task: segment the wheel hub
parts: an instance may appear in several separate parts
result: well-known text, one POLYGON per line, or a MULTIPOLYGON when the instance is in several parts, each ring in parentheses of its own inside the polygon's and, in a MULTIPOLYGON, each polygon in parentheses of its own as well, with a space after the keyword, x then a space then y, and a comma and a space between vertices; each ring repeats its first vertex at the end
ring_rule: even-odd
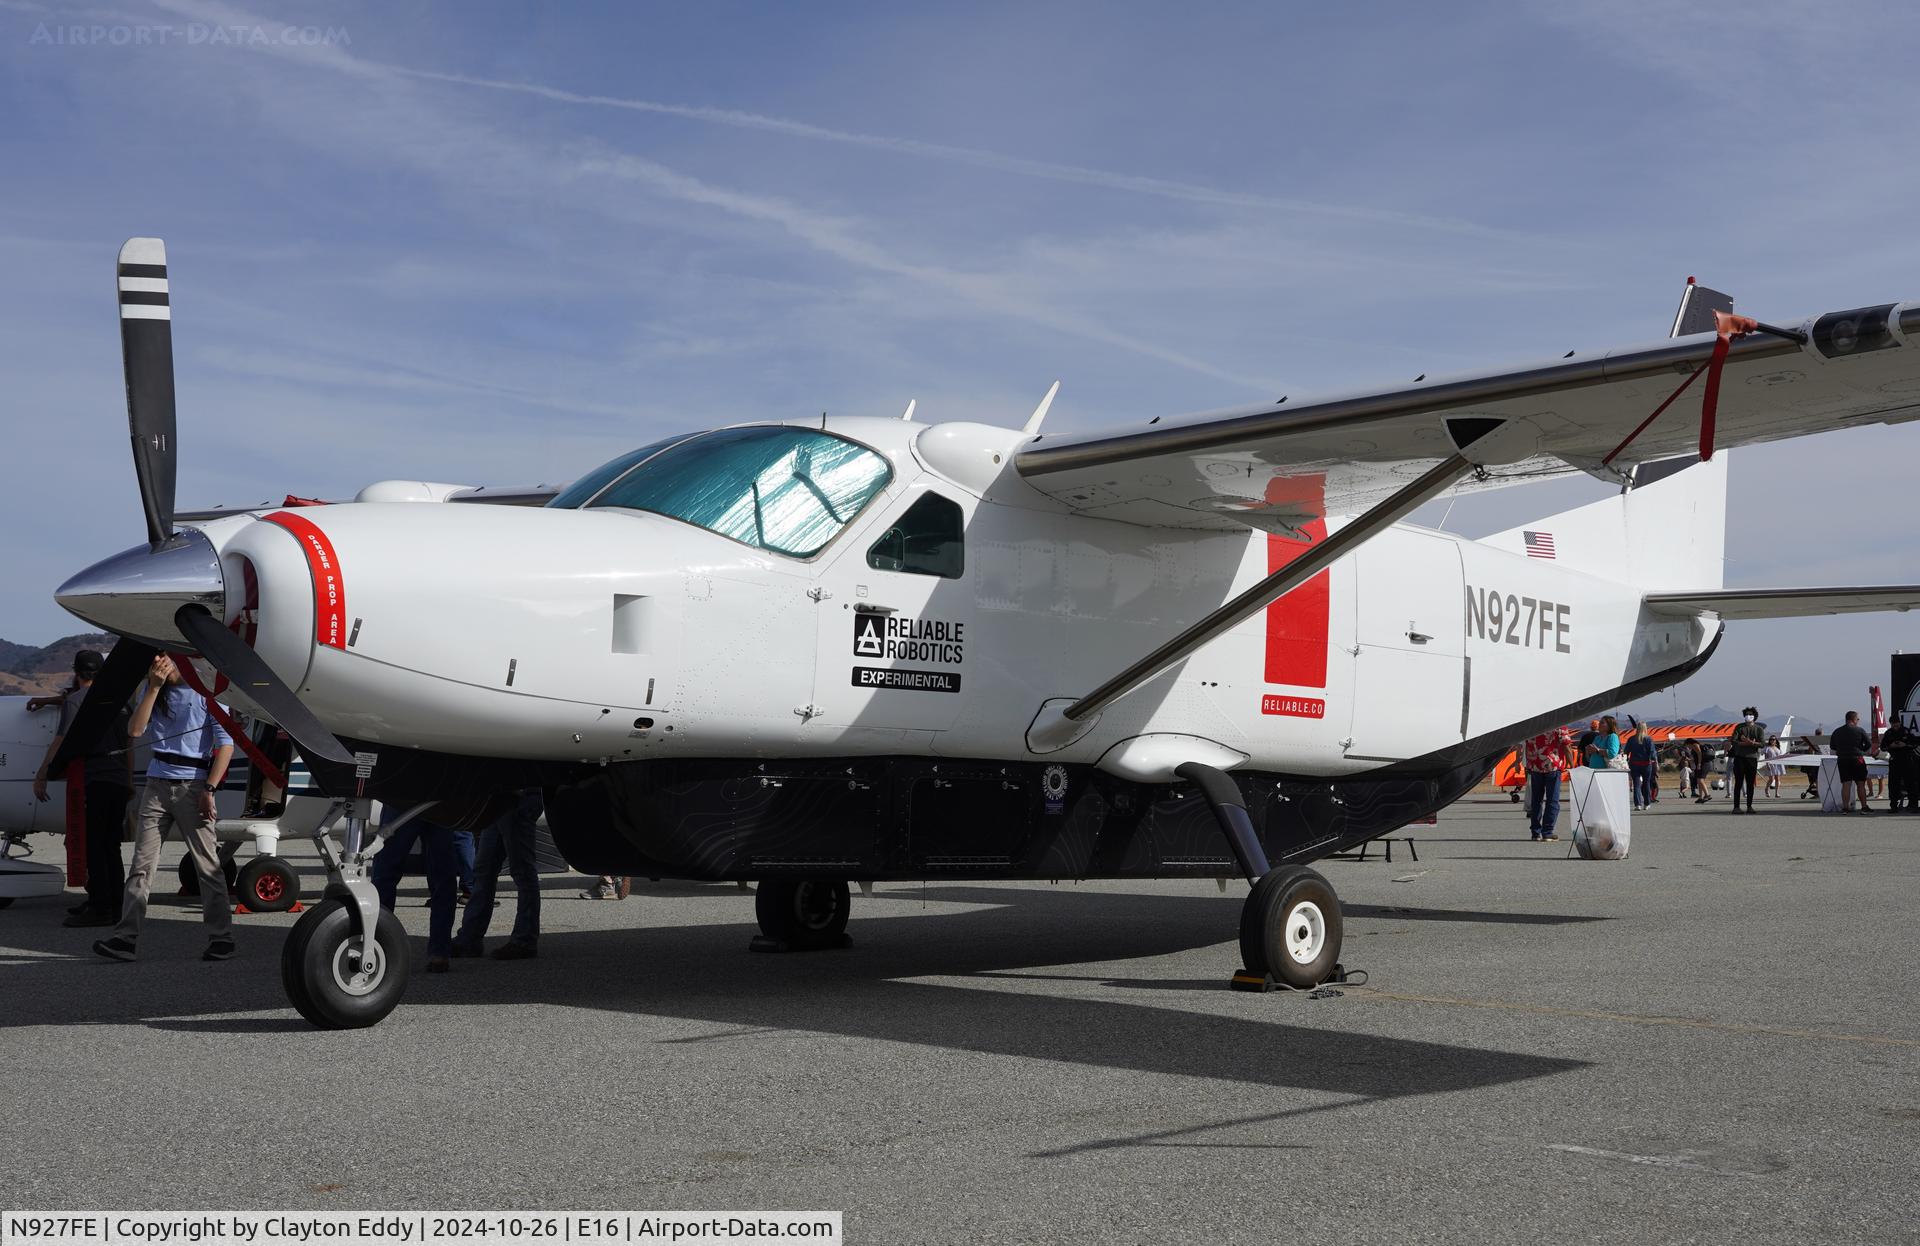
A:
POLYGON ((811 930, 823 929, 831 923, 836 908, 831 887, 810 882, 801 882, 795 897, 796 915, 804 928, 811 930))
POLYGON ((1286 951, 1291 960, 1300 965, 1308 965, 1320 956, 1326 944, 1326 922, 1324 913, 1317 904, 1311 901, 1300 901, 1289 910, 1283 922, 1283 938, 1286 951))
POLYGON ((378 987, 385 976, 387 966, 386 959, 377 941, 349 938, 341 941, 336 947, 332 960, 331 970, 335 984, 342 992, 355 997, 368 995, 378 987), (367 952, 364 956, 360 948, 363 942, 371 943, 367 952))

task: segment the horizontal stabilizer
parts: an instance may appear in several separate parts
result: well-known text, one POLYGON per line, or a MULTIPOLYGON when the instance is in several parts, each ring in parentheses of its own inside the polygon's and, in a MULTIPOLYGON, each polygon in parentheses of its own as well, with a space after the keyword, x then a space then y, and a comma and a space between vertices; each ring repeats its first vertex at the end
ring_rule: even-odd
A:
POLYGON ((1729 589, 1648 594, 1645 600, 1649 608, 1664 613, 1679 614, 1712 613, 1724 619, 1748 619, 1804 617, 1857 612, 1904 611, 1920 606, 1920 585, 1881 585, 1873 586, 1752 589, 1729 589))

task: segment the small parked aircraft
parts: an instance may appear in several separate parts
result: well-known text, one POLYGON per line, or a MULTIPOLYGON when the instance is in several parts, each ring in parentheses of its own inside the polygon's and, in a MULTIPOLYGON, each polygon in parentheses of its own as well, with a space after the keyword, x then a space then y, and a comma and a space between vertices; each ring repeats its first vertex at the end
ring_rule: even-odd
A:
POLYGON ((1781 329, 1731 315, 1731 300, 1690 283, 1670 340, 1514 367, 1065 436, 1041 432, 1047 401, 1019 428, 846 417, 772 420, 665 438, 590 471, 563 489, 505 492, 405 481, 372 485, 354 501, 174 521, 175 429, 168 267, 160 240, 136 237, 121 250, 117 275, 129 417, 148 540, 71 577, 57 601, 120 637, 81 714, 129 697, 159 650, 200 656, 210 685, 287 730, 346 820, 342 847, 320 828, 331 883, 288 936, 282 978, 295 1007, 320 1027, 376 1023, 398 1003, 410 963, 402 928, 376 905, 364 868, 366 806, 541 786, 555 842, 581 872, 758 881, 757 915, 769 942, 798 949, 843 943, 851 881, 1245 876, 1241 979, 1310 988, 1336 974, 1343 925, 1334 889, 1306 864, 1433 812, 1479 782, 1514 740, 1674 683, 1708 660, 1726 619, 1913 607, 1920 586, 1729 591, 1721 586, 1728 448, 1920 415, 1920 302, 1829 312, 1781 329), (1616 496, 1477 541, 1401 522, 1429 498, 1578 471, 1619 486, 1616 496), (1676 399, 1704 376, 1697 418, 1676 399))

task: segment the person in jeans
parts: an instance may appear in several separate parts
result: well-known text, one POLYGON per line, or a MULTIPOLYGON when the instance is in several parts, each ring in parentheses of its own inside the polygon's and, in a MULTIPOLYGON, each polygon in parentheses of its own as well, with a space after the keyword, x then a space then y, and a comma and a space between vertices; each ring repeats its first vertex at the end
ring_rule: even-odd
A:
POLYGON ((1654 800, 1654 778, 1658 762, 1656 747, 1650 733, 1643 728, 1636 732, 1625 747, 1632 781, 1633 808, 1637 810, 1648 808, 1654 800))
POLYGON ((1528 776, 1528 813, 1531 839, 1537 841, 1553 841, 1558 839, 1555 830, 1560 808, 1560 789, 1563 772, 1570 760, 1573 750, 1572 735, 1563 727, 1554 727, 1526 740, 1522 746, 1522 762, 1528 776))
POLYGON ((1734 813, 1741 813, 1742 792, 1745 792, 1746 814, 1754 813, 1753 800, 1760 754, 1766 743, 1767 734, 1764 726, 1757 721, 1757 708, 1750 706, 1743 709, 1743 721, 1735 726, 1730 738, 1732 799, 1734 813))
POLYGON ((490 822, 480 834, 476 856, 473 892, 451 951, 455 957, 477 957, 482 954, 484 937, 496 904, 498 878, 504 863, 516 887, 516 913, 509 939, 490 954, 497 960, 529 959, 536 957, 540 922, 540 884, 534 850, 535 827, 544 810, 541 789, 533 788, 520 791, 514 806, 490 822))
POLYGON ((1836 759, 1841 788, 1841 812, 1869 813, 1866 795, 1867 771, 1866 758, 1872 747, 1871 737, 1858 724, 1858 711, 1847 711, 1844 725, 1833 730, 1829 742, 1836 759), (1857 797, 1857 811, 1854 803, 1857 797))
POLYGON ((224 962, 235 953, 227 884, 218 856, 214 792, 223 780, 234 749, 233 740, 212 714, 208 701, 187 688, 171 658, 160 654, 152 663, 145 693, 132 715, 127 729, 131 738, 150 738, 152 750, 143 793, 136 816, 136 840, 120 919, 112 937, 93 943, 96 954, 122 961, 134 960, 156 866, 167 827, 176 827, 185 843, 198 878, 203 920, 210 935, 203 960, 224 962))
POLYGON ((428 885, 429 931, 426 973, 448 972, 459 883, 459 861, 454 826, 435 819, 451 812, 436 804, 384 836, 379 849, 373 857, 369 873, 383 908, 394 912, 397 899, 397 890, 407 858, 417 842, 422 848, 428 885))

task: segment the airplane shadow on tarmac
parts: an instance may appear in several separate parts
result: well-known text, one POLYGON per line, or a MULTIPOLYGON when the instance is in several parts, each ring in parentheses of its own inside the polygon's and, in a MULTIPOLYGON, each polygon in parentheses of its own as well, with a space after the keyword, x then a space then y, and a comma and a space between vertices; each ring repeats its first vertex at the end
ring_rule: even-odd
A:
MULTIPOLYGON (((1138 1073, 1199 1077, 1376 1099, 1474 1089, 1571 1071, 1585 1061, 1378 1036, 1327 1027, 1339 1004, 1290 994, 1227 996, 1231 944, 1223 949, 1218 981, 1177 983, 1233 1000, 1229 1011, 1200 1011, 1035 990, 1030 971, 1169 955, 1217 945, 1236 928, 1239 897, 1144 896, 1088 891, 941 885, 925 891, 926 900, 993 906, 969 911, 860 915, 918 897, 891 891, 881 902, 855 902, 849 950, 788 955, 753 955, 744 950, 754 927, 745 895, 739 922, 543 933, 537 961, 459 962, 448 976, 415 975, 399 1011, 376 1030, 329 1036, 294 1017, 236 1017, 231 1014, 288 1009, 278 978, 279 929, 241 929, 241 959, 216 966, 197 962, 198 928, 168 930, 135 966, 44 956, 0 965, 0 1026, 135 1023, 190 1033, 280 1032, 316 1055, 343 1042, 377 1043, 382 1028, 407 1025, 407 1012, 437 1005, 558 1005, 691 1020, 720 1027, 696 1041, 737 1042, 764 1031, 803 1031, 998 1056, 1036 1058, 1138 1073)), ((22 929, 9 920, 6 943, 71 953, 86 948, 79 931, 22 929)), ((1511 920, 1507 915, 1426 912, 1439 920, 1511 920)), ((1403 919, 1423 912, 1387 909, 1382 915, 1403 919)))

